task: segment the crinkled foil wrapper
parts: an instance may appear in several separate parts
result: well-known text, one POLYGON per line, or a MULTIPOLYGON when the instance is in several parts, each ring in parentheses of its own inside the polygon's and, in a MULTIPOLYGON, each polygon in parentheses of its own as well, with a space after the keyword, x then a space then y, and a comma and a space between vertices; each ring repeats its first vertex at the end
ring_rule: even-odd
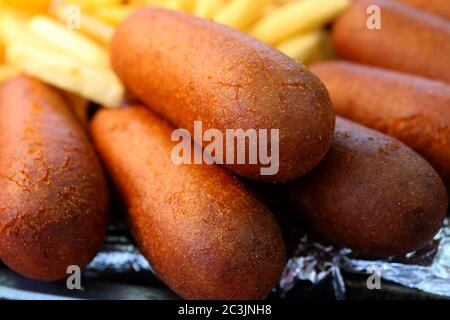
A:
POLYGON ((124 272, 133 272, 152 271, 151 267, 145 258, 140 253, 136 247, 130 243, 128 238, 124 237, 119 237, 109 237, 107 243, 102 250, 87 267, 85 271, 86 273, 101 274, 105 272, 113 272, 117 273, 124 272))
MULTIPOLYGON (((346 299, 346 280, 349 274, 362 274, 361 279, 370 278, 376 269, 380 278, 408 288, 417 289, 429 294, 446 298, 450 298, 450 222, 448 218, 433 241, 419 251, 402 256, 383 260, 364 260, 351 250, 323 244, 306 235, 300 240, 295 253, 287 263, 278 287, 273 292, 271 299, 308 297, 311 292, 309 289, 319 288, 318 297, 329 296, 330 283, 333 290, 331 298, 346 299), (321 290, 326 287, 326 292, 321 290)), ((84 270, 84 283, 87 289, 78 293, 68 292, 64 282, 49 284, 32 281, 17 275, 0 266, 0 298, 35 299, 37 293, 51 294, 45 298, 116 299, 179 299, 176 295, 170 292, 154 273, 149 263, 141 254, 129 235, 125 226, 112 224, 103 249, 84 270)), ((347 294, 351 294, 350 286, 347 294)), ((360 285, 364 286, 364 280, 360 285)))
POLYGON ((427 293, 450 298, 450 226, 448 218, 443 227, 431 243, 419 251, 410 253, 404 256, 381 260, 375 260, 371 261, 358 258, 357 254, 348 249, 331 246, 326 246, 305 236, 301 239, 294 257, 289 260, 280 282, 280 288, 282 293, 286 294, 293 288, 298 281, 308 281, 313 284, 317 284, 326 278, 331 276, 335 295, 338 299, 345 299, 345 283, 343 279, 343 272, 363 274, 369 276, 376 273, 383 279, 406 287, 420 290, 427 293))
MULTIPOLYGON (((405 287, 417 289, 427 293, 450 298, 450 222, 447 218, 443 227, 433 240, 424 248, 419 251, 410 253, 404 256, 381 260, 368 260, 360 259, 357 254, 348 249, 323 244, 306 235, 301 239, 294 256, 288 261, 279 285, 279 290, 282 299, 299 281, 306 281, 315 286, 325 279, 331 279, 334 295, 338 299, 345 299, 346 292, 344 274, 353 273, 369 276, 373 274, 375 268, 379 273, 381 279, 395 283, 405 287)), ((149 279, 149 286, 159 282, 153 274, 151 267, 135 246, 129 242, 129 238, 121 236, 110 236, 103 250, 91 263, 85 271, 88 276, 109 278, 124 275, 136 275, 136 283, 142 283, 142 279, 149 279)))

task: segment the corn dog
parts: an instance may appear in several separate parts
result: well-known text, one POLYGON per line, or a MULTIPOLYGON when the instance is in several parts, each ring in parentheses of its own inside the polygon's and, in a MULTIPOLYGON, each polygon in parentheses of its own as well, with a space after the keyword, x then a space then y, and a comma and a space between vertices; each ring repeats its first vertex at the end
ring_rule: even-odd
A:
POLYGON ((422 10, 450 19, 450 6, 448 0, 392 0, 416 7, 421 10, 422 10))
POLYGON ((450 178, 450 86, 441 82, 382 69, 345 62, 328 62, 311 66, 311 70, 318 75, 325 84, 331 96, 335 110, 338 114, 395 137, 411 147, 430 161, 441 175, 446 178, 450 178))
POLYGON ((334 25, 332 32, 332 38, 337 55, 344 59, 401 71, 443 81, 450 82, 450 70, 447 66, 450 53, 450 21, 421 11, 409 6, 399 3, 382 0, 355 0, 348 11, 341 16, 334 25), (381 9, 380 25, 376 25, 376 10, 371 14, 367 14, 368 7, 375 5, 381 9))
POLYGON ((68 276, 68 267, 74 265, 82 267, 90 261, 100 248, 106 232, 108 201, 108 191, 101 167, 87 136, 61 95, 55 90, 31 78, 21 77, 7 81, 0 89, 0 173, 0 259, 13 270, 30 278, 49 281, 62 279, 68 276))
MULTIPOLYGON (((143 253, 149 260, 154 270, 167 285, 181 296, 188 299, 260 299, 266 297, 280 277, 284 264, 284 246, 280 231, 271 213, 235 178, 218 166, 200 165, 177 165, 172 162, 171 153, 175 144, 170 138, 173 128, 143 107, 135 106, 117 110, 101 110, 93 119, 91 130, 96 146, 108 170, 126 203, 134 236, 143 253)), ((201 152, 200 148, 194 146, 195 152, 201 152)))
MULTIPOLYGON (((236 30, 182 13, 160 9, 148 8, 139 10, 118 27, 111 44, 111 54, 113 68, 133 92, 152 109, 180 128, 184 128, 193 133, 195 121, 201 121, 205 129, 217 129, 225 135, 226 129, 256 129, 279 130, 279 171, 274 175, 261 175, 262 164, 233 164, 223 161, 228 168, 238 175, 257 180, 280 182, 291 180, 307 173, 319 163, 329 148, 334 126, 334 116, 328 94, 322 83, 305 68, 278 51, 236 30)), ((225 158, 224 154, 219 154, 218 158, 225 158)))
POLYGON ((393 138, 338 117, 334 142, 324 161, 310 174, 304 178, 285 186, 290 206, 294 208, 309 228, 321 237, 370 257, 381 258, 403 254, 419 249, 428 243, 440 228, 446 215, 448 202, 446 190, 439 176, 425 160, 411 149, 393 138))

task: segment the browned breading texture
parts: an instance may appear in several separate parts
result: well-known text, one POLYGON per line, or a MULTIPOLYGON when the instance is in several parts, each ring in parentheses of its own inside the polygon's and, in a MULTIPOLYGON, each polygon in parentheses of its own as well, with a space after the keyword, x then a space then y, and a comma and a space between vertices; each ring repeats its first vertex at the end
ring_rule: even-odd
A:
POLYGON ((139 10, 118 27, 111 46, 111 56, 114 69, 135 94, 154 110, 178 127, 186 128, 192 131, 195 119, 203 121, 204 129, 215 128, 223 131, 227 129, 280 129, 280 172, 275 176, 260 176, 260 165, 228 165, 230 169, 239 175, 254 179, 279 182, 293 179, 308 172, 318 164, 330 147, 335 119, 328 94, 322 83, 305 68, 278 51, 236 30, 182 13, 153 8, 139 10))
POLYGON ((313 172, 297 182, 290 184, 287 189, 292 204, 310 228, 323 237, 333 242, 350 248, 371 257, 381 258, 406 253, 420 248, 429 242, 442 225, 446 213, 448 202, 446 190, 439 176, 425 160, 411 149, 393 138, 338 117, 334 142, 329 153, 324 160, 313 172))
POLYGON ((448 0, 393 0, 399 2, 416 7, 416 8, 441 16, 445 18, 450 19, 450 4, 448 0))
POLYGON ((346 12, 335 22, 332 32, 332 38, 335 49, 339 56, 347 60, 388 68, 447 82, 450 83, 450 70, 448 66, 450 54, 450 21, 446 19, 424 12, 403 4, 384 0, 354 0, 350 9, 346 12), (367 11, 368 5, 378 5, 381 9, 381 29, 371 30, 366 26, 369 18, 367 11))
POLYGON ((347 118, 395 137, 411 147, 430 161, 444 178, 450 179, 450 86, 444 83, 423 78, 376 68, 344 62, 328 62, 311 66, 311 70, 318 75, 325 84, 332 98, 333 105, 337 113, 347 118))
POLYGON ((143 107, 131 107, 120 110, 102 110, 95 117, 91 125, 92 134, 101 156, 129 209, 129 217, 134 235, 143 253, 149 260, 157 273, 165 283, 184 298, 195 299, 263 299, 278 282, 285 261, 285 250, 280 231, 271 213, 234 177, 220 167, 204 165, 175 165, 170 158, 174 143, 170 141, 171 127, 143 107))
POLYGON ((22 77, 8 81, 0 90, 0 259, 15 271, 28 277, 40 280, 57 280, 67 277, 67 267, 71 265, 85 266, 99 250, 104 238, 107 221, 108 191, 101 167, 88 138, 62 97, 56 90, 30 78, 22 77))

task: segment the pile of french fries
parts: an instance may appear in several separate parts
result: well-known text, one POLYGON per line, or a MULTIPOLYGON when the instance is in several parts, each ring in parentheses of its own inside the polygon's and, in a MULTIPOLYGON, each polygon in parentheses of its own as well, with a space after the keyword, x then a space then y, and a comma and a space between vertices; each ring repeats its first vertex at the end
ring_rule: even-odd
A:
POLYGON ((0 83, 21 73, 27 74, 66 91, 107 107, 117 107, 124 101, 125 87, 111 69, 108 54, 108 45, 116 26, 137 8, 145 6, 157 6, 181 11, 218 22, 243 31, 275 47, 299 62, 306 64, 331 58, 333 54, 326 27, 331 22, 349 5, 350 0, 127 0, 0 0, 0 83))

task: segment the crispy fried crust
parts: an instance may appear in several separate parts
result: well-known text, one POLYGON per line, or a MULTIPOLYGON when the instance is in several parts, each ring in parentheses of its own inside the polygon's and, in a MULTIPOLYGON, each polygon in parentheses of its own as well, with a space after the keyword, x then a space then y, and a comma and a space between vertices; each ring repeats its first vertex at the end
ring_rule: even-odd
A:
POLYGON ((106 231, 108 194, 101 167, 86 135, 60 94, 56 90, 29 78, 22 77, 8 81, 0 90, 0 259, 14 270, 28 277, 40 280, 55 280, 65 278, 68 265, 85 266, 100 249, 106 231))
POLYGON ((444 178, 450 179, 450 86, 445 83, 376 68, 344 62, 331 62, 314 65, 310 68, 325 84, 332 98, 333 104, 337 113, 345 117, 395 137, 414 149, 430 161, 444 178))
POLYGON ((310 174, 303 179, 289 185, 287 189, 292 204, 311 229, 323 237, 333 242, 350 248, 371 257, 386 257, 406 253, 420 248, 429 242, 441 226, 445 216, 448 202, 446 190, 438 175, 428 163, 411 149, 394 139, 383 134, 364 127, 338 117, 334 142, 329 153, 321 164, 310 174))
POLYGON ((184 298, 193 299, 258 299, 266 297, 279 279, 285 262, 285 250, 280 231, 272 215, 265 206, 258 202, 240 182, 220 167, 204 165, 175 165, 171 159, 172 148, 176 145, 170 139, 172 128, 143 107, 132 107, 120 110, 102 110, 95 117, 91 125, 92 134, 99 151, 129 210, 129 217, 134 235, 142 251, 163 281, 184 298))
POLYGON ((450 68, 448 68, 448 58, 450 54, 450 21, 403 4, 384 0, 354 0, 349 10, 340 17, 334 25, 332 32, 332 38, 335 49, 339 56, 347 60, 388 68, 447 82, 450 82, 450 68), (368 15, 367 11, 368 5, 378 5, 381 9, 381 30, 370 30, 367 26, 368 15))
POLYGON ((450 8, 449 1, 447 0, 393 0, 395 1, 410 5, 422 10, 450 19, 450 8))
POLYGON ((182 13, 159 9, 142 9, 133 14, 118 27, 111 46, 111 56, 114 69, 137 96, 155 111, 166 118, 176 126, 193 131, 194 120, 202 120, 204 129, 215 128, 224 131, 228 129, 280 129, 280 172, 274 176, 260 176, 260 165, 228 165, 230 169, 239 175, 258 180, 277 182, 290 180, 305 174, 315 167, 329 149, 334 128, 335 119, 328 94, 322 83, 305 68, 278 51, 236 30, 182 13))

